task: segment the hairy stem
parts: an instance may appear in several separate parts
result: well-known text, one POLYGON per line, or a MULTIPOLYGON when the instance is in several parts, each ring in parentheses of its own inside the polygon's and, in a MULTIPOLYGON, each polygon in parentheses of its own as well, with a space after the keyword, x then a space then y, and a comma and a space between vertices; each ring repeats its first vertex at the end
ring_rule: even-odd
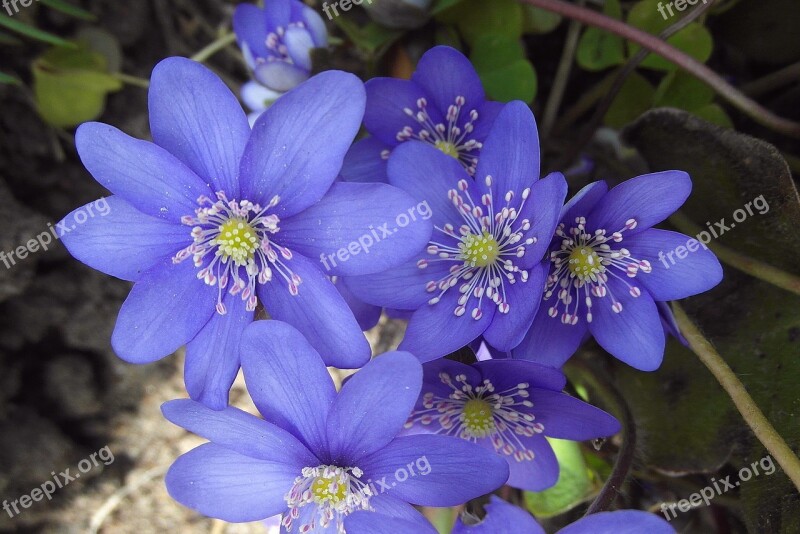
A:
POLYGON ((692 350, 709 370, 729 396, 747 424, 756 436, 782 468, 792 481, 797 489, 800 490, 800 460, 767 419, 747 391, 744 385, 724 360, 677 303, 673 303, 673 309, 679 328, 686 338, 692 350))
POLYGON ((212 56, 226 47, 232 44, 236 41, 236 35, 233 33, 226 33, 221 36, 192 56, 191 59, 198 62, 204 62, 212 56))

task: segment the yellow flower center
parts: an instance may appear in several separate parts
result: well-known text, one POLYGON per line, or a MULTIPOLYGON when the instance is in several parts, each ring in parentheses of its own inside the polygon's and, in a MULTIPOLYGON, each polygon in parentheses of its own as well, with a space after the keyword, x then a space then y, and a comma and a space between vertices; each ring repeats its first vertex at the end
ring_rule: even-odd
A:
POLYGON ((570 253, 568 266, 571 273, 581 280, 591 277, 605 271, 605 267, 602 264, 599 256, 592 247, 585 246, 581 247, 577 247, 570 253))
POLYGON ((245 265, 254 258, 254 254, 258 247, 258 235, 246 219, 239 218, 230 218, 219 227, 219 235, 215 240, 224 263, 230 259, 237 265, 245 265))
POLYGON ((470 234, 464 237, 461 246, 462 256, 466 262, 472 266, 479 267, 485 267, 492 264, 497 260, 500 250, 496 239, 489 232, 484 232, 482 235, 470 234))
POLYGON ((472 436, 478 438, 486 437, 494 433, 496 429, 493 417, 493 409, 484 399, 471 399, 464 404, 463 411, 463 421, 464 429, 472 436))
POLYGON ((316 503, 323 503, 327 502, 336 505, 344 501, 347 497, 348 487, 342 483, 340 477, 327 477, 323 475, 315 478, 311 486, 311 490, 316 503))
POLYGON ((460 154, 455 144, 445 141, 439 140, 435 142, 435 147, 445 154, 446 154, 456 159, 459 159, 460 154))

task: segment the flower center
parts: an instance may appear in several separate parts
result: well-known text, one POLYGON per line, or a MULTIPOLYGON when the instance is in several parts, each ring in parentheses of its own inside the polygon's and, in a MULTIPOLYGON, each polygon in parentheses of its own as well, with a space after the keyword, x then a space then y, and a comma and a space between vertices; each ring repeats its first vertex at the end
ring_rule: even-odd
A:
POLYGON ((435 147, 445 154, 450 156, 458 160, 460 155, 457 147, 453 143, 441 140, 437 140, 435 143, 435 147))
POLYGON ((477 438, 482 438, 491 435, 495 430, 492 408, 485 400, 478 398, 468 400, 464 405, 463 410, 463 418, 465 431, 477 438))
POLYGON ((635 219, 629 219, 621 230, 609 233, 604 229, 597 229, 592 233, 586 232, 586 218, 577 216, 572 227, 567 231, 564 222, 556 228, 556 237, 560 239, 560 247, 550 253, 552 267, 545 289, 543 300, 548 301, 557 291, 557 300, 548 310, 549 316, 554 318, 560 315, 562 324, 573 325, 578 323, 582 302, 585 306, 585 316, 587 323, 593 320, 592 308, 594 304, 593 298, 610 300, 612 312, 621 313, 623 305, 613 293, 607 281, 613 277, 624 284, 633 298, 641 296, 641 288, 626 281, 637 276, 640 272, 649 273, 653 270, 649 261, 634 259, 626 248, 615 244, 622 243, 624 232, 634 229, 638 224, 635 219))
POLYGON ((592 247, 586 246, 574 248, 569 256, 568 266, 571 273, 580 280, 584 280, 603 272, 605 268, 602 264, 599 256, 592 247))
POLYGON ((293 532, 294 526, 301 533, 314 531, 318 526, 323 529, 333 526, 338 534, 345 534, 343 518, 355 510, 372 510, 368 503, 373 494, 372 490, 360 480, 364 473, 357 467, 341 467, 329 465, 321 465, 316 467, 305 467, 285 497, 289 510, 283 515, 282 523, 287 532, 293 532))
MULTIPOLYGON (((526 237, 531 225, 529 219, 520 219, 519 215, 530 193, 529 187, 522 191, 522 204, 517 208, 510 206, 515 194, 510 191, 504 196, 505 204, 495 209, 495 202, 492 193, 484 193, 481 198, 482 208, 473 201, 468 191, 469 185, 466 180, 459 180, 457 189, 450 190, 447 195, 462 217, 457 230, 454 224, 448 223, 435 229, 445 236, 441 241, 431 241, 426 249, 432 259, 420 259, 417 263, 418 268, 425 269, 432 262, 452 262, 448 275, 437 281, 429 281, 426 285, 426 291, 439 293, 427 301, 432 305, 437 304, 446 292, 457 285, 460 293, 454 313, 457 317, 464 315, 468 306, 472 307, 471 316, 475 321, 482 317, 481 305, 484 297, 492 301, 500 313, 508 313, 510 309, 505 284, 513 284, 518 281, 527 282, 529 275, 528 271, 517 266, 514 262, 525 255, 526 247, 537 242, 537 237, 526 237)), ((485 179, 487 186, 491 186, 492 178, 488 175, 485 179)))
POLYGON ((246 265, 253 258, 258 246, 258 234, 250 225, 246 219, 235 217, 228 220, 219 226, 219 235, 213 242, 218 246, 224 262, 230 259, 238 266, 246 265))
POLYGON ((400 143, 412 139, 428 142, 444 153, 458 160, 464 167, 470 175, 474 175, 477 168, 478 157, 477 152, 484 146, 481 142, 470 138, 475 128, 474 123, 480 118, 477 110, 473 109, 468 112, 468 119, 463 125, 459 126, 459 122, 466 105, 466 99, 462 96, 457 96, 454 103, 448 106, 445 122, 434 122, 427 109, 428 102, 424 97, 417 100, 417 111, 404 107, 404 113, 415 120, 418 124, 418 131, 411 126, 405 127, 397 133, 396 138, 400 143))
POLYGON ((512 457, 517 461, 527 461, 534 459, 534 452, 526 447, 520 438, 543 433, 545 427, 536 421, 531 411, 533 404, 529 399, 529 383, 522 383, 498 393, 490 379, 485 379, 477 386, 468 383, 464 374, 453 377, 443 371, 439 376, 440 382, 450 388, 452 392, 445 398, 430 392, 423 393, 422 407, 413 411, 404 427, 409 428, 418 423, 424 426, 439 425, 436 434, 450 435, 474 442, 480 439, 489 438, 497 452, 512 457))
POLYGON ((267 213, 279 203, 279 197, 275 196, 266 207, 244 200, 229 200, 222 191, 216 193, 217 202, 203 196, 198 199, 199 206, 194 216, 188 215, 181 218, 182 223, 191 227, 192 244, 177 253, 173 258, 173 263, 177 264, 191 257, 198 270, 197 277, 209 285, 218 286, 219 290, 216 308, 218 313, 225 314, 227 310, 221 299, 226 290, 232 295, 241 295, 249 312, 255 310, 257 304, 256 285, 269 283, 276 272, 287 282, 291 294, 296 296, 301 279, 291 269, 287 263, 293 256, 290 250, 274 242, 270 236, 278 233, 280 220, 277 215, 267 213))
POLYGON ((465 236, 461 244, 462 255, 466 262, 478 267, 485 267, 494 263, 499 255, 499 247, 496 239, 485 230, 482 235, 469 234, 465 236))

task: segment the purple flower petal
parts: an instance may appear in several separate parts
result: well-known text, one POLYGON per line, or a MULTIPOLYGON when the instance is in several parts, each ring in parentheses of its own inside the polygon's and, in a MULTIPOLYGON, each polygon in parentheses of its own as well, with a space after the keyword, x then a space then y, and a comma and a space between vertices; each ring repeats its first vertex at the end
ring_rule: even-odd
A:
POLYGON ((253 321, 254 311, 246 311, 246 304, 240 296, 227 293, 222 300, 228 312, 224 315, 215 312, 209 321, 197 335, 186 347, 185 376, 186 389, 192 399, 198 401, 215 410, 224 409, 228 404, 229 392, 240 367, 239 344, 243 331, 253 321))
POLYGON ((390 486, 387 494, 417 505, 442 507, 457 505, 495 490, 505 482, 508 475, 506 462, 496 454, 461 439, 450 437, 427 435, 416 435, 397 438, 385 448, 361 460, 359 465, 366 477, 375 481, 382 480, 390 486))
POLYGON ((507 313, 495 312, 492 322, 483 334, 486 341, 494 347, 502 351, 509 351, 520 344, 531 325, 542 300, 536 297, 542 294, 547 276, 547 266, 539 262, 529 272, 529 279, 525 282, 520 282, 505 285, 505 294, 511 310, 507 313))
MULTIPOLYGON (((254 111, 262 112, 269 107, 271 103, 278 99, 283 94, 272 90, 255 81, 250 81, 243 85, 241 91, 241 97, 247 107, 254 111)), ((261 116, 259 113, 256 117, 261 116)))
POLYGON ((277 194, 281 199, 275 211, 281 217, 291 216, 316 203, 331 186, 341 168, 344 156, 358 131, 363 114, 365 102, 364 88, 359 79, 352 75, 338 71, 327 71, 318 75, 281 97, 256 121, 250 141, 245 149, 241 167, 243 198, 266 204, 277 194))
POLYGON ((515 196, 512 206, 518 206, 522 199, 522 191, 530 187, 539 179, 540 173, 539 141, 536 123, 531 111, 523 102, 515 101, 506 105, 497 117, 481 151, 476 174, 476 182, 483 191, 486 187, 484 181, 488 174, 492 177, 491 191, 497 202, 511 190, 515 196))
MULTIPOLYGON (((533 388, 544 389, 559 392, 566 386, 566 376, 557 369, 528 361, 507 359, 505 360, 488 360, 478 362, 471 367, 480 371, 482 378, 489 379, 498 391, 504 391, 515 387, 521 382, 527 383, 533 388)), ((479 383, 481 379, 470 383, 479 383)))
POLYGON ((293 65, 287 62, 276 60, 258 64, 254 70, 254 75, 257 81, 271 89, 280 92, 286 92, 298 86, 304 82, 309 78, 309 72, 301 67, 293 65))
POLYGON ((410 353, 394 352, 379 356, 360 370, 345 383, 334 402, 327 420, 328 441, 332 460, 338 465, 358 465, 361 458, 376 452, 391 442, 400 432, 414 407, 422 385, 422 368, 418 360, 410 353))
MULTIPOLYGON (((427 203, 433 224, 441 228, 448 223, 456 225, 464 219, 450 199, 449 191, 457 189, 459 180, 472 181, 463 166, 454 158, 445 154, 428 144, 416 141, 409 141, 395 148, 389 160, 388 169, 389 183, 405 191, 417 201, 427 203)), ((435 230, 432 241, 439 241, 443 234, 435 230)))
POLYGON ((623 510, 625 511, 602 512, 588 515, 560 530, 557 534, 596 534, 600 533, 629 534, 640 534, 644 532, 651 534, 675 534, 675 530, 665 521, 656 515, 642 511, 623 510))
POLYGON ((580 400, 561 392, 532 388, 529 399, 533 404, 532 412, 538 422, 544 426, 544 434, 549 437, 577 441, 582 441, 604 437, 609 437, 620 431, 620 423, 611 415, 580 400))
POLYGON ((481 301, 480 317, 477 321, 471 315, 473 310, 469 309, 461 316, 456 316, 454 312, 458 305, 458 298, 462 295, 452 287, 442 297, 438 303, 424 305, 415 312, 409 322, 405 336, 398 349, 410 352, 424 362, 442 357, 466 345, 485 332, 492 321, 495 314, 496 307, 490 299, 486 298, 481 301))
POLYGON ((245 114, 235 96, 217 76, 201 64, 184 58, 174 57, 163 60, 157 65, 152 74, 149 95, 150 123, 154 142, 175 156, 207 183, 212 184, 215 191, 225 191, 231 198, 236 198, 239 192, 238 175, 239 163, 250 134, 250 128, 245 114))
POLYGON ((584 187, 569 200, 563 207, 559 219, 569 224, 573 223, 576 217, 585 217, 604 196, 608 191, 608 187, 605 181, 600 180, 589 184, 584 187))
POLYGON ((495 495, 491 495, 489 504, 485 505, 486 516, 480 523, 473 525, 465 525, 459 516, 451 534, 517 534, 523 532, 527 534, 545 534, 545 531, 528 512, 501 499, 495 495))
POLYGON ((115 351, 122 359, 131 363, 150 363, 171 354, 194 337, 208 321, 215 309, 218 288, 205 284, 196 277, 197 268, 190 262, 183 262, 176 265, 169 259, 140 276, 120 310, 111 341, 115 351))
POLYGON ((295 0, 270 0, 265 2, 264 13, 264 19, 266 22, 267 28, 270 32, 274 32, 279 28, 286 28, 290 22, 293 9, 298 2, 295 0))
POLYGON ((284 262, 301 280, 297 295, 292 295, 284 282, 277 273, 271 282, 257 286, 258 297, 272 318, 288 323, 301 332, 322 357, 325 364, 341 368, 359 368, 369 361, 371 353, 369 345, 347 304, 332 283, 317 267, 314 262, 296 253, 292 259, 284 262))
MULTIPOLYGON (((418 104, 421 98, 426 98, 426 93, 422 88, 412 81, 389 78, 374 78, 366 82, 367 105, 363 123, 370 134, 390 146, 395 146, 400 142, 397 137, 399 132, 408 127, 417 132, 421 127, 414 117, 419 111, 418 104), (412 115, 407 114, 405 110, 410 110, 412 115)), ((434 125, 442 122, 442 115, 432 104, 425 107, 434 125)))
POLYGON ((247 457, 209 442, 194 449, 178 458, 168 471, 165 482, 170 496, 182 504, 207 516, 231 522, 244 522, 260 520, 287 511, 284 497, 299 474, 295 467, 286 463, 268 462, 247 457))
POLYGON ((342 179, 347 182, 377 182, 388 183, 387 166, 389 160, 382 158, 382 153, 391 148, 375 137, 368 137, 354 143, 345 157, 342 169, 340 174, 342 179))
POLYGON ((587 217, 587 223, 592 229, 599 228, 605 229, 610 233, 624 228, 628 219, 636 219, 637 228, 625 232, 626 239, 659 223, 675 212, 685 201, 691 192, 692 184, 688 174, 682 171, 662 171, 633 178, 613 187, 587 217))
POLYGON ((559 214, 567 193, 567 183, 562 173, 551 173, 546 177, 534 183, 531 187, 530 197, 521 210, 520 219, 529 219, 531 227, 529 231, 524 234, 524 239, 535 238, 535 243, 525 246, 525 256, 515 261, 520 267, 529 268, 545 259, 557 226, 560 220, 559 214))
POLYGON ((382 310, 381 306, 376 306, 363 302, 355 296, 341 280, 337 280, 334 284, 352 312, 358 323, 362 331, 366 331, 374 327, 378 324, 382 310))
POLYGON ((289 325, 278 321, 256 321, 245 330, 240 347, 242 366, 247 388, 255 404, 266 420, 290 432, 297 437, 313 452, 318 455, 327 450, 326 419, 336 396, 335 387, 320 356, 299 332, 289 325))
POLYGON ((461 53, 451 47, 443 46, 437 46, 426 52, 421 58, 411 79, 425 90, 430 96, 436 108, 443 112, 447 110, 448 106, 453 105, 458 96, 465 97, 467 109, 474 109, 482 105, 485 99, 485 95, 480 79, 470 61, 461 53))
POLYGON ((592 309, 595 318, 589 325, 589 330, 603 348, 617 358, 641 371, 653 371, 659 367, 663 358, 665 342, 665 335, 655 303, 647 291, 642 291, 639 297, 632 296, 626 283, 614 278, 609 278, 607 285, 609 289, 609 295, 601 299, 595 299, 592 309), (616 314, 612 309, 612 294, 622 306, 622 311, 616 314))
POLYGON ((419 534, 437 534, 437 531, 420 513, 418 521, 413 521, 383 515, 365 511, 359 511, 353 513, 346 517, 344 522, 347 534, 396 534, 405 532, 419 534))
POLYGON ((86 168, 99 183, 146 215, 179 223, 182 216, 194 214, 197 204, 197 198, 203 195, 212 196, 211 189, 196 174, 164 149, 152 143, 133 138, 113 127, 102 123, 91 122, 80 125, 76 133, 76 146, 81 159, 86 168))
MULTIPOLYGON (((266 46, 267 28, 264 9, 258 7, 252 4, 239 4, 236 8, 233 18, 233 28, 236 35, 239 46, 244 49, 246 46, 253 57, 264 58, 268 56, 268 52, 266 46)), ((271 5, 278 2, 270 2, 271 5)))
POLYGON ((486 101, 480 106, 478 119, 473 123, 474 129, 471 137, 479 141, 484 141, 489 134, 495 120, 504 107, 505 103, 490 101, 486 101))
MULTIPOLYGON (((542 491, 555 485, 559 476, 559 464, 554 452, 544 436, 539 433, 531 437, 519 437, 523 445, 534 452, 534 460, 516 461, 512 456, 504 456, 510 468, 510 474, 507 482, 509 486, 528 491, 542 491)), ((493 448, 487 440, 482 440, 487 442, 487 448, 493 448)))
POLYGON ((716 256, 701 243, 695 239, 676 232, 655 229, 651 229, 624 239, 623 243, 631 252, 632 256, 640 260, 648 260, 653 268, 650 273, 640 272, 634 280, 650 293, 654 300, 659 301, 678 300, 704 292, 716 286, 722 280, 723 270, 716 256))
POLYGON ((315 46, 320 48, 328 46, 328 32, 324 21, 318 12, 310 7, 303 4, 301 12, 299 17, 305 25, 312 37, 315 46))
POLYGON ((551 298, 550 301, 543 301, 533 322, 522 342, 513 351, 513 357, 530 361, 560 369, 566 361, 573 355, 580 345, 588 330, 585 321, 580 321, 574 325, 564 325, 558 317, 553 318, 548 315, 548 309, 555 303, 555 298, 551 298))
POLYGON ((227 407, 222 410, 213 410, 197 402, 187 399, 180 399, 164 403, 161 408, 164 415, 171 422, 220 446, 250 458, 285 464, 295 469, 298 474, 303 467, 316 465, 320 462, 300 441, 287 431, 237 408, 227 407))
POLYGON ((294 64, 305 70, 310 71, 312 66, 310 51, 314 47, 314 43, 310 34, 306 29, 298 27, 289 27, 284 34, 284 42, 287 47, 289 56, 291 57, 294 64))
MULTIPOLYGON (((191 243, 190 231, 188 227, 146 215, 137 210, 119 197, 112 196, 105 199, 109 210, 103 215, 90 217, 82 224, 76 225, 68 232, 61 234, 61 240, 69 251, 75 258, 89 266, 104 273, 124 280, 135 281, 145 272, 154 266, 170 258, 180 250, 191 243)), ((68 226, 78 213, 86 214, 88 209, 96 209, 98 200, 74 211, 62 220, 68 226)))
POLYGON ((282 222, 279 237, 281 244, 309 258, 318 259, 318 265, 326 274, 348 276, 369 274, 385 271, 406 262, 428 243, 433 228, 429 209, 419 209, 417 201, 401 189, 384 184, 361 184, 340 182, 335 184, 321 201, 304 211, 282 222))

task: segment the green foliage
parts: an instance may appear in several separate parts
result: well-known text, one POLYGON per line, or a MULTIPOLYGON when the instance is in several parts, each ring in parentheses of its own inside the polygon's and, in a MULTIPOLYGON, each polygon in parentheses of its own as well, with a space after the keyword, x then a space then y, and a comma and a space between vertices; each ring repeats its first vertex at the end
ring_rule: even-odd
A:
POLYGON ((577 442, 555 439, 548 439, 557 457, 560 469, 558 481, 555 486, 541 492, 524 492, 524 497, 527 509, 537 517, 542 518, 549 518, 566 512, 589 499, 598 489, 596 480, 588 467, 580 446, 577 442))
POLYGON ((604 118, 605 124, 614 128, 620 128, 628 124, 637 118, 643 113, 651 108, 655 91, 652 85, 642 76, 634 71, 626 80, 604 118))
POLYGON ((563 19, 560 15, 526 4, 522 5, 523 25, 523 33, 528 34, 544 34, 549 33, 557 28, 563 19))
MULTIPOLYGON (((626 140, 638 148, 653 170, 683 168, 693 176, 694 190, 683 211, 699 226, 724 219, 730 227, 735 212, 762 195, 770 208, 762 214, 758 210, 719 238, 720 243, 795 274, 800 263, 800 199, 786 163, 774 146, 736 132, 716 127, 680 110, 659 109, 648 112, 625 132, 626 140)), ((725 394, 687 348, 672 342, 661 369, 652 374, 636 373, 620 366, 617 372, 618 384, 634 412, 648 466, 675 473, 710 473, 729 462, 737 470, 767 456, 725 394)), ((687 310, 733 369, 773 425, 795 451, 800 447, 800 428, 795 420, 800 406, 797 388, 800 378, 800 359, 797 355, 800 338, 800 298, 729 268, 720 287, 686 302, 687 310)), ((740 485, 743 518, 751 532, 800 533, 800 498, 787 477, 779 469, 771 476, 762 475, 740 485)))
MULTIPOLYGON (((621 64, 625 61, 625 47, 623 39, 615 35, 595 27, 588 27, 581 36, 576 53, 577 62, 583 68, 590 71, 598 71, 621 64)), ((622 11, 619 0, 606 0, 604 7, 604 14, 618 20, 622 20, 622 11)))
POLYGON ((0 26, 4 27, 14 32, 29 38, 51 44, 57 46, 70 47, 74 47, 73 44, 59 37, 26 24, 4 14, 0 14, 0 26))
POLYGON ((534 67, 525 57, 525 51, 519 39, 515 39, 499 33, 491 34, 486 33, 480 36, 474 44, 471 59, 482 81, 487 94, 491 99, 503 102, 508 102, 514 100, 521 100, 529 103, 534 100, 537 89, 537 77, 534 67))
POLYGON ((93 21, 97 19, 93 14, 85 10, 61 0, 36 0, 51 8, 76 18, 87 21, 93 21))
POLYGON ((81 43, 75 48, 52 48, 34 61, 32 68, 34 82, 33 86, 38 112, 45 121, 56 127, 71 127, 86 121, 95 119, 101 115, 105 105, 105 100, 108 93, 121 89, 122 83, 109 72, 107 59, 101 54, 89 49, 85 43, 81 43))
POLYGON ((452 7, 441 12, 437 18, 444 22, 456 25, 464 38, 470 45, 474 45, 482 35, 501 33, 512 39, 519 38, 522 34, 522 6, 514 0, 493 0, 489 2, 482 0, 463 0, 452 7))
POLYGON ((732 127, 732 122, 724 110, 718 105, 712 103, 715 96, 714 91, 702 81, 684 71, 678 70, 669 73, 662 79, 656 91, 654 102, 654 107, 673 107, 689 111, 698 116, 721 126, 732 127))
POLYGON ((19 79, 14 76, 10 75, 0 72, 0 84, 20 85, 23 83, 19 79))
POLYGON ((366 52, 371 55, 381 55, 381 51, 385 50, 400 37, 403 35, 403 31, 389 29, 374 22, 370 22, 363 26, 359 26, 347 17, 335 17, 334 21, 345 33, 354 44, 366 52))
MULTIPOLYGON (((711 55, 713 48, 713 39, 709 31, 700 22, 692 22, 667 40, 668 43, 701 62, 706 62, 711 55)), ((628 14, 628 24, 652 34, 657 35, 674 23, 678 19, 669 17, 665 20, 658 10, 659 0, 642 0, 634 6, 628 14)), ((641 66, 657 70, 673 70, 678 67, 667 60, 651 53, 641 64, 641 66)), ((630 55, 634 54, 639 50, 639 46, 629 42, 628 46, 630 55)))

